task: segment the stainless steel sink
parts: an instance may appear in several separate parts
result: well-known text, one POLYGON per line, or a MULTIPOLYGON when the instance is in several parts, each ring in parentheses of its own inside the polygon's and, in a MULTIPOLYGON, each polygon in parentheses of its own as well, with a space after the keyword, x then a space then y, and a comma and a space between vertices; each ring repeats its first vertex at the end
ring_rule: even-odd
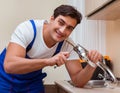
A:
MULTIPOLYGON (((104 80, 92 80, 88 81, 88 82, 85 86, 85 87, 98 88, 106 87, 105 82, 104 80)), ((73 87, 74 85, 71 80, 67 82, 70 83, 73 87)))
MULTIPOLYGON (((111 88, 120 87, 120 81, 116 84, 118 85, 113 86, 115 85, 110 85, 113 84, 109 82, 111 81, 99 80, 89 80, 88 83, 83 87, 88 88, 102 88, 107 87, 111 88)), ((74 85, 71 80, 70 81, 66 81, 73 86, 74 86, 74 85)))
POLYGON ((88 83, 84 86, 86 87, 99 88, 106 87, 105 81, 103 80, 92 80, 88 81, 88 83))

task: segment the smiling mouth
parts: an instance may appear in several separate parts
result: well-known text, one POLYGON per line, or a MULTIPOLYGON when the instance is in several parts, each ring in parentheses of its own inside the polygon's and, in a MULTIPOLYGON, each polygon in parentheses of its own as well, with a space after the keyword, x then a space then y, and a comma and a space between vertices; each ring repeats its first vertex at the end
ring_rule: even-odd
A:
POLYGON ((57 37, 61 38, 65 36, 59 32, 61 31, 56 31, 57 37))

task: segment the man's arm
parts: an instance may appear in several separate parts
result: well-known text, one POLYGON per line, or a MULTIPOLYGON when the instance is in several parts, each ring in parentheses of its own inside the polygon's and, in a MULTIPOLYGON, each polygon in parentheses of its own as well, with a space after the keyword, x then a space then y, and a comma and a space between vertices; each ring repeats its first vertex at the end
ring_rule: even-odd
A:
POLYGON ((69 56, 69 52, 61 52, 54 56, 50 58, 40 59, 31 59, 25 58, 26 54, 26 49, 19 45, 15 43, 9 43, 8 47, 7 48, 6 56, 4 62, 4 68, 7 73, 22 74, 23 74, 39 70, 44 67, 47 66, 51 66, 56 65, 60 66, 64 64, 69 56))
POLYGON ((4 68, 7 73, 22 74, 28 73, 34 71, 38 70, 48 65, 47 62, 47 60, 45 59, 31 59, 25 58, 26 54, 26 49, 19 45, 15 43, 9 43, 8 48, 7 46, 7 50, 4 62, 4 68))
MULTIPOLYGON (((79 60, 68 60, 66 63, 66 67, 71 78, 74 85, 78 87, 84 87, 84 86, 91 78, 96 68, 97 67, 94 68, 88 64, 85 68, 82 68, 81 63, 80 64, 79 60)), ((102 59, 101 58, 101 54, 100 54, 96 51, 90 51, 88 55, 89 59, 93 62, 95 63, 99 61, 98 60, 102 59)))

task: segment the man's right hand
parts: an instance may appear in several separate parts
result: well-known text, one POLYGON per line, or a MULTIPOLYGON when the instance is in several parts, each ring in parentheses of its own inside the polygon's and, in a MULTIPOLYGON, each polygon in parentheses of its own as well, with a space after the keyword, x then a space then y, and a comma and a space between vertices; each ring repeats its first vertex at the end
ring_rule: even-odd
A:
POLYGON ((68 60, 66 59, 69 58, 70 54, 69 52, 61 52, 52 57, 48 59, 49 64, 48 62, 48 64, 51 66, 55 65, 60 66, 64 64, 66 64, 64 63, 68 60))

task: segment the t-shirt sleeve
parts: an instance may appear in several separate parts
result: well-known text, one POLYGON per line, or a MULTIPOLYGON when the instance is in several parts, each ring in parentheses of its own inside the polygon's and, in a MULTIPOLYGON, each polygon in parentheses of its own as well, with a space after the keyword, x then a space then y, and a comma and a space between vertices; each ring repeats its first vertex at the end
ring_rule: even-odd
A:
POLYGON ((32 23, 31 25, 30 21, 26 21, 22 23, 17 26, 17 27, 11 36, 10 42, 12 42, 16 43, 25 48, 26 48, 31 41, 32 41, 34 34, 33 28, 32 27, 32 23))

